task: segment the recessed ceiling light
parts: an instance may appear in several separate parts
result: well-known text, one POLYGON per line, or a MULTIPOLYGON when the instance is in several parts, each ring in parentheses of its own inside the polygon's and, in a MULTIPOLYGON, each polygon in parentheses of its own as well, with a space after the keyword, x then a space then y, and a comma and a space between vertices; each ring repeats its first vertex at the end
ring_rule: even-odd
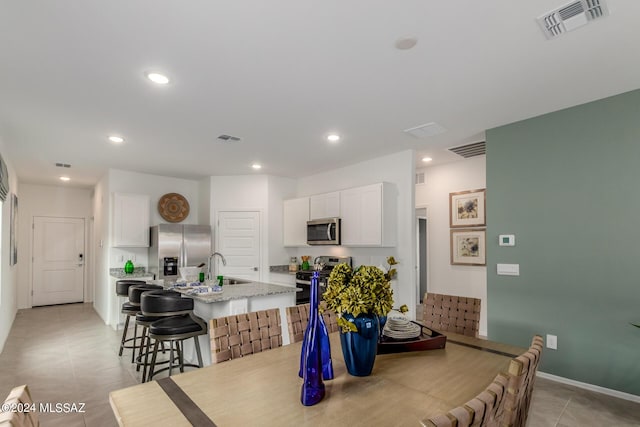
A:
POLYGON ((336 134, 330 134, 327 136, 327 140, 331 142, 337 142, 341 139, 340 135, 336 134))
POLYGON ((109 141, 113 142, 111 143, 119 144, 124 142, 124 138, 120 136, 113 135, 108 137, 109 141))
POLYGON ((157 84, 163 85, 168 84, 170 80, 169 79, 168 77, 162 74, 153 72, 151 72, 146 74, 147 78, 153 82, 157 84))
POLYGON ((66 176, 61 176, 58 178, 62 181, 70 181, 70 177, 66 176))
POLYGON ((433 159, 430 157, 423 157, 422 160, 424 162, 431 162, 433 159))
POLYGON ((395 43, 395 47, 400 50, 407 50, 413 48, 417 43, 417 38, 412 36, 408 36, 410 37, 403 37, 398 39, 395 43))
POLYGON ((252 168, 258 170, 262 168, 263 167, 259 164, 257 163, 253 163, 255 164, 252 164, 252 168))

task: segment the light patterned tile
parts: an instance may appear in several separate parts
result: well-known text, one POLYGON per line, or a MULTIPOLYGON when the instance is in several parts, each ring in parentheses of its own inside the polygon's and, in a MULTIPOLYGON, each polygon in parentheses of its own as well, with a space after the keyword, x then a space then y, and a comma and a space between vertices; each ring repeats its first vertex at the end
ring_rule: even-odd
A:
POLYGON ((39 418, 41 426, 46 427, 85 427, 85 423, 84 419, 83 414, 46 413, 44 414, 39 414, 39 418))
POLYGON ((597 393, 583 391, 579 396, 573 397, 569 402, 559 421, 559 425, 572 426, 605 426, 628 427, 636 427, 640 426, 640 404, 626 401, 597 393))

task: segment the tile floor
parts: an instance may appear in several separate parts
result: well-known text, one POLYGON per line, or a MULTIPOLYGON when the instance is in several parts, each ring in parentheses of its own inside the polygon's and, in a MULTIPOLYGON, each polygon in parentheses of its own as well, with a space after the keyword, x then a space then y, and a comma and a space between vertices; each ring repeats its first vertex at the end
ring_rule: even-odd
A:
MULTIPOLYGON (((73 304, 22 310, 18 312, 4 349, 0 356, 0 397, 6 396, 14 385, 28 384, 34 399, 38 402, 85 402, 86 406, 84 414, 67 414, 39 413, 42 426, 89 427, 113 426, 117 425, 108 401, 109 391, 137 384, 140 380, 140 375, 131 363, 129 350, 120 358, 117 354, 120 335, 102 322, 90 304, 73 304)), ((634 403, 539 378, 536 383, 528 427, 561 426, 640 426, 640 403, 634 403)))

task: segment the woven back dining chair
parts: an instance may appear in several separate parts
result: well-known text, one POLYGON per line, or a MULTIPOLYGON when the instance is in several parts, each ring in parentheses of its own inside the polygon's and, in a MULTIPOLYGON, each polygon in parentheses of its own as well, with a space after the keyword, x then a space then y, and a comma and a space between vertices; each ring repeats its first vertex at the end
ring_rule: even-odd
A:
POLYGON ((444 414, 440 414, 422 421, 422 426, 433 427, 498 427, 502 425, 508 382, 508 376, 504 374, 500 373, 495 378, 486 388, 474 398, 463 405, 455 408, 444 414))
POLYGON ((282 346, 282 335, 279 309, 271 309, 217 318, 210 321, 211 354, 213 363, 218 363, 242 357, 282 346))
POLYGON ((540 335, 535 335, 532 340, 530 348, 523 354, 511 360, 509 367, 509 379, 508 390, 505 405, 505 416, 504 425, 510 427, 524 427, 527 421, 536 373, 540 360, 544 343, 543 339, 540 335))
POLYGON ((21 408, 32 408, 33 402, 27 385, 24 385, 13 388, 3 403, 10 408, 18 408, 15 410, 0 411, 0 427, 37 427, 40 425, 37 415, 37 410, 18 410, 21 408))
MULTIPOLYGON (((299 342, 303 340, 304 334, 308 323, 310 308, 310 304, 310 303, 286 307, 287 320, 289 335, 291 343, 299 342)), ((323 300, 320 304, 320 309, 322 313, 323 319, 329 333, 338 331, 337 316, 335 312, 326 308, 326 304, 323 300)))
POLYGON ((423 299, 423 321, 425 326, 441 332, 447 331, 474 337, 478 337, 480 314, 481 300, 476 298, 430 293, 426 293, 423 299))

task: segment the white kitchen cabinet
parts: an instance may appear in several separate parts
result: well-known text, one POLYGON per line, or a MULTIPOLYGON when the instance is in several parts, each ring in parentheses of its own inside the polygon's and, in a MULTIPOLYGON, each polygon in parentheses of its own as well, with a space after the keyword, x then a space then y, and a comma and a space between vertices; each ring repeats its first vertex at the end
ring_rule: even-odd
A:
POLYGON ((371 185, 344 190, 340 192, 341 220, 341 227, 342 245, 349 246, 387 247, 396 245, 396 194, 394 186, 389 183, 380 183, 371 185))
POLYGON ((112 246, 117 247, 149 247, 150 210, 150 197, 146 195, 119 193, 113 193, 113 235, 112 246))
POLYGON ((327 193, 316 195, 312 195, 309 202, 310 208, 310 220, 336 217, 340 217, 340 191, 327 193))
POLYGON ((306 231, 306 224, 309 219, 309 197, 286 200, 283 203, 283 246, 307 246, 306 231))

